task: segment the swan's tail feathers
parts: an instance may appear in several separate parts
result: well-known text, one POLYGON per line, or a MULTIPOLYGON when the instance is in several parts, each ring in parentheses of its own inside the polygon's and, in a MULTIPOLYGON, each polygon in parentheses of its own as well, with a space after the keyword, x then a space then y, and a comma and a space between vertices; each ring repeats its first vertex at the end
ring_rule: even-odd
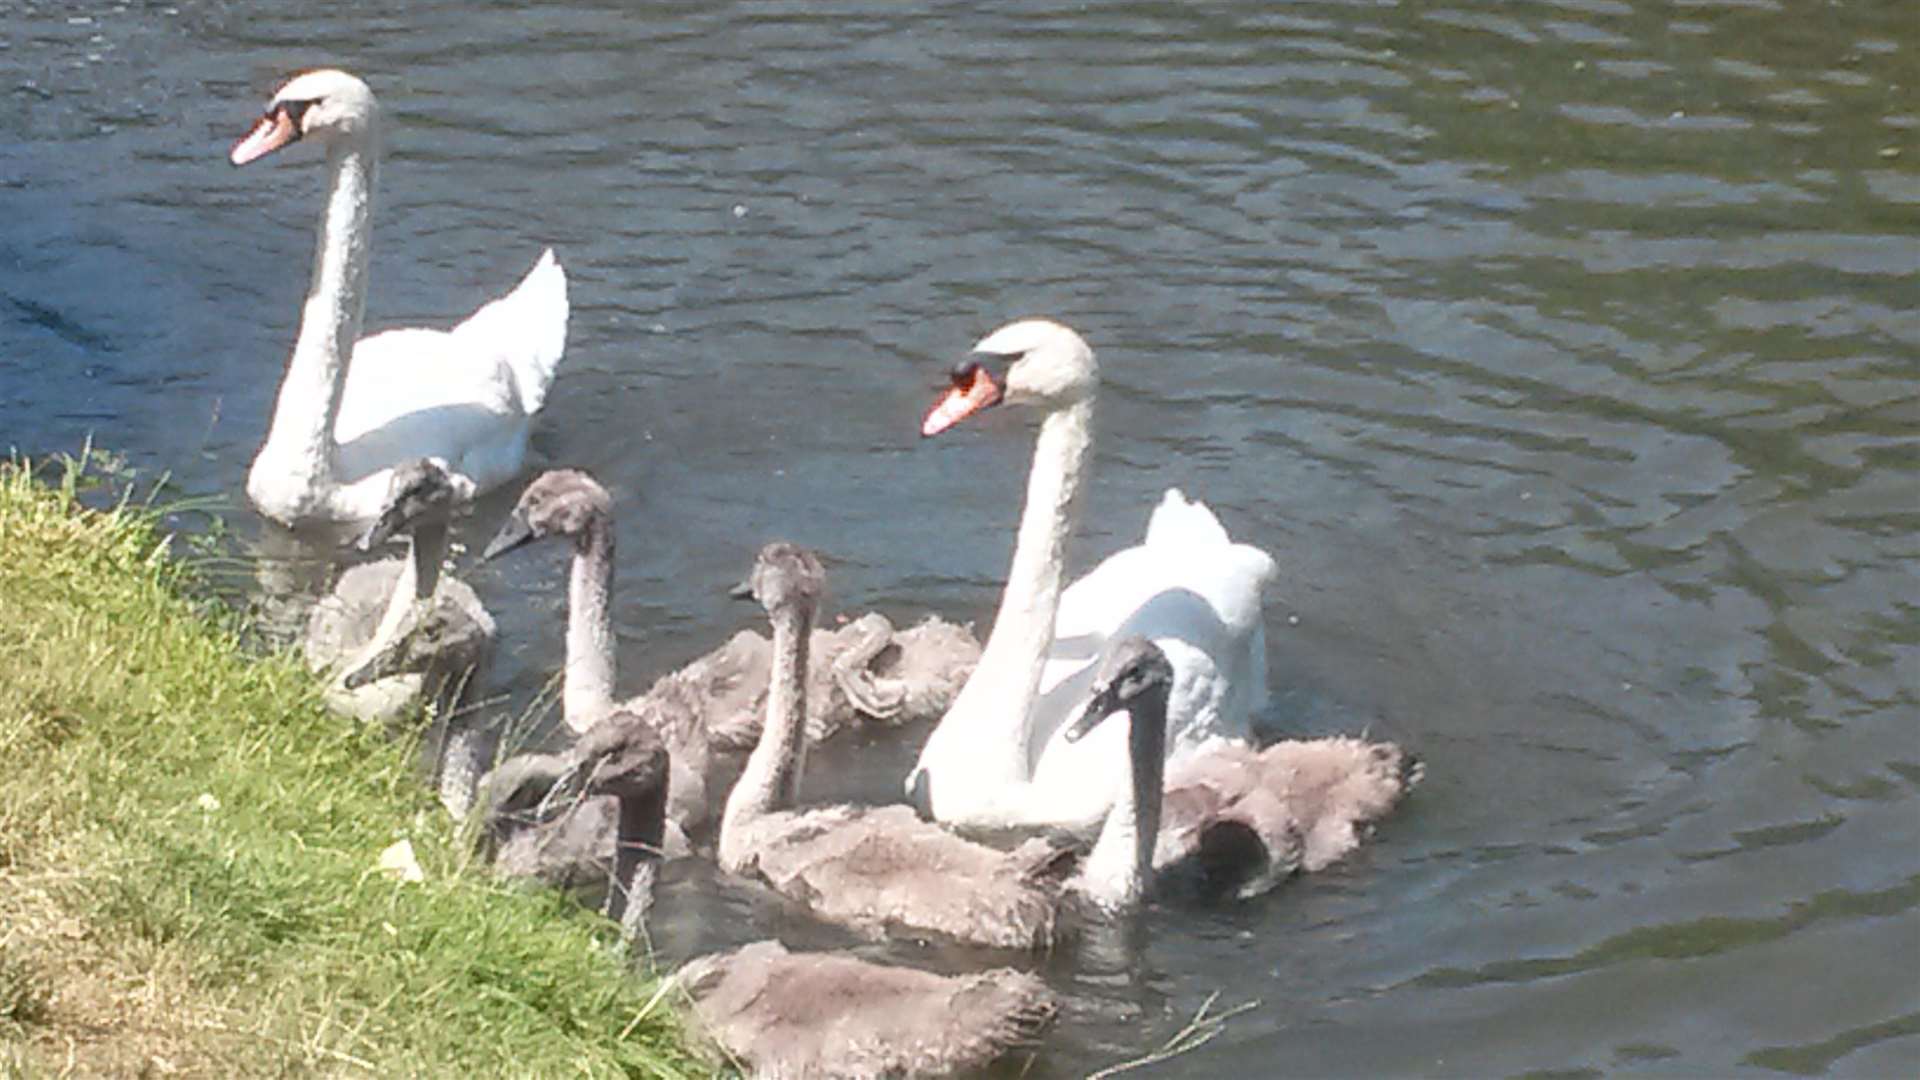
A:
POLYGON ((1224 546, 1231 543, 1228 533, 1209 507, 1197 500, 1189 499, 1179 488, 1169 488, 1150 517, 1144 543, 1148 547, 1167 545, 1180 546, 1224 546))
POLYGON ((1274 558, 1252 545, 1234 543, 1219 519, 1205 503, 1188 497, 1178 488, 1169 488, 1150 517, 1144 543, 1146 547, 1162 546, 1192 554, 1195 548, 1230 548, 1215 569, 1250 581, 1264 598, 1278 578, 1278 568, 1274 558))
POLYGON ((569 309, 566 274, 549 247, 512 292, 485 305, 453 331, 455 335, 475 341, 477 350, 503 359, 509 367, 525 414, 532 415, 542 407, 565 347, 569 309))

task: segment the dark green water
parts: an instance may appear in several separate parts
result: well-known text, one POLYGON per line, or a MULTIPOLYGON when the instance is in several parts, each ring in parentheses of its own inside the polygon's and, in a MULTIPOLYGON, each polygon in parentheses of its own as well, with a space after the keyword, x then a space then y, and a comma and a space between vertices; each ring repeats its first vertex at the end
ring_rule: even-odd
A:
MULTIPOLYGON (((1030 439, 1012 415, 922 446, 915 425, 944 364, 1002 320, 1040 311, 1072 322, 1100 349, 1107 388, 1079 567, 1136 537, 1159 490, 1179 483, 1285 568, 1268 635, 1285 720, 1304 731, 1372 728, 1422 752, 1429 780, 1361 858, 1255 903, 1216 910, 1162 909, 1047 966, 1069 1003, 1033 1074, 1075 1076, 1158 1046, 1217 991, 1217 1009, 1258 1001, 1209 1046, 1151 1071, 1158 1076, 1920 1073, 1920 200, 1920 20, 1909 3, 1074 4, 0 4, 0 440, 33 452, 74 448, 87 433, 192 491, 239 496, 298 317, 321 175, 310 149, 239 172, 223 156, 285 74, 324 62, 368 76, 390 116, 368 324, 448 321, 506 286, 550 242, 573 275, 571 347, 535 442, 538 461, 591 467, 619 493, 621 681, 633 689, 729 635, 742 618, 717 595, 775 535, 823 548, 844 606, 988 618, 1008 556, 1030 439)), ((501 689, 523 700, 560 658, 558 554, 469 574, 502 621, 501 689)), ((754 897, 683 869, 660 907, 667 956, 772 932, 836 944, 754 897)), ((892 793, 910 746, 863 746, 830 755, 835 790, 892 793)), ((512 496, 504 492, 465 531, 483 538, 512 496)))

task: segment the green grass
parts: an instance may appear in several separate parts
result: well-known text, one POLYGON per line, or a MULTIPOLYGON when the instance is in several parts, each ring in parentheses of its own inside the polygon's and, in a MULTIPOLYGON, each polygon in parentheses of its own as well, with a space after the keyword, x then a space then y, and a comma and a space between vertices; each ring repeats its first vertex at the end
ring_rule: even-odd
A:
POLYGON ((75 499, 76 468, 45 484, 19 463, 0 464, 0 973, 0 1074, 299 1075, 705 1075, 710 1069, 685 1051, 674 1000, 652 979, 631 975, 614 927, 554 893, 497 886, 474 868, 410 766, 406 746, 325 712, 316 680, 290 657, 249 654, 236 616, 193 598, 192 569, 171 556, 155 514, 139 506, 89 511, 75 499), (400 838, 411 841, 427 880, 405 884, 374 869, 379 853, 400 838))

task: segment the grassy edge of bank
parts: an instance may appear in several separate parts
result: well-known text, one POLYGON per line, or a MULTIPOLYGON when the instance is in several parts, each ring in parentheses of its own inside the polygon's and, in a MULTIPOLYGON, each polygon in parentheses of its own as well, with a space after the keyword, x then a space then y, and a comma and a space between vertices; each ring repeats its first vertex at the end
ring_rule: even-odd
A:
POLYGON ((251 656, 241 644, 237 618, 190 600, 191 569, 171 555, 155 514, 141 509, 85 510, 74 500, 72 467, 63 483, 41 483, 18 462, 0 464, 0 842, 0 1072, 255 1075, 265 1073, 704 1075, 710 1069, 686 1050, 675 998, 655 980, 631 976, 613 928, 554 893, 499 886, 469 867, 447 820, 412 773, 405 746, 325 712, 315 679, 289 656, 251 656), (410 840, 427 880, 405 884, 375 870, 378 854, 399 839, 410 840))

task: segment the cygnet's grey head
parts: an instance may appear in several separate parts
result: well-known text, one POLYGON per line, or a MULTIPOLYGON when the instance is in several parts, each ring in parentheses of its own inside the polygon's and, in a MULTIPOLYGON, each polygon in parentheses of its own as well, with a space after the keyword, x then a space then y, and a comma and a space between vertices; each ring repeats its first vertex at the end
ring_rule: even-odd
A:
POLYGON ((825 571, 817 555, 808 549, 787 542, 777 541, 768 544, 761 550, 748 577, 732 591, 736 598, 753 598, 770 612, 797 607, 811 616, 824 593, 825 571))
POLYGON ((625 711, 615 711, 600 721, 575 743, 571 753, 585 771, 584 782, 585 793, 590 796, 604 794, 626 799, 664 790, 669 778, 669 753, 662 739, 653 727, 636 714, 625 711))
POLYGON ((395 466, 391 473, 387 500, 380 514, 359 538, 356 545, 362 551, 370 550, 396 536, 409 534, 423 525, 447 525, 457 511, 469 503, 475 491, 471 479, 450 472, 436 459, 422 458, 395 466))
POLYGON ((1079 740, 1108 716, 1151 703, 1160 705, 1163 722, 1165 701, 1173 682, 1173 667, 1162 649, 1145 637, 1134 635, 1119 640, 1108 647, 1102 659, 1087 701, 1062 736, 1070 742, 1079 740))
POLYGON ((490 559, 529 542, 553 536, 569 536, 579 542, 597 528, 611 521, 611 497, 605 489, 586 472, 562 468, 547 472, 528 485, 509 517, 483 551, 483 559, 490 559))

